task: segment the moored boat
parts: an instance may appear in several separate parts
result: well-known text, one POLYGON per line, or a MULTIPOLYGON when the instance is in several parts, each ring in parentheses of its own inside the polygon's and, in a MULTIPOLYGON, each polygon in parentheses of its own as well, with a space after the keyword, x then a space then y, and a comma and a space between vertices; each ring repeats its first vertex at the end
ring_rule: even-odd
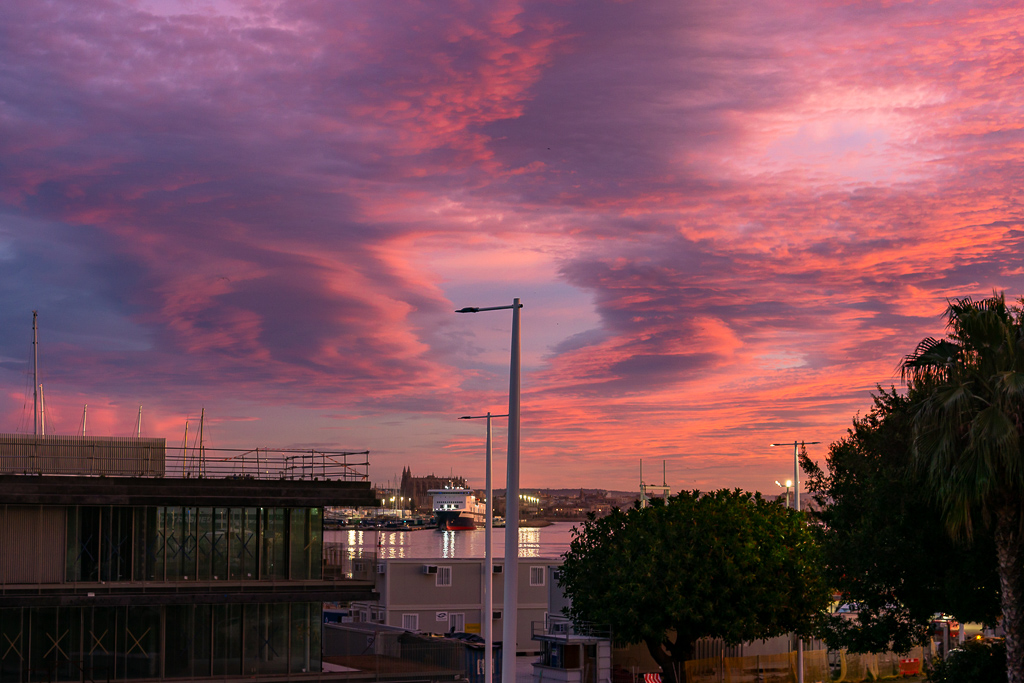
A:
POLYGON ((486 519, 486 505, 478 501, 473 491, 467 488, 446 488, 444 489, 432 489, 427 492, 433 497, 433 512, 437 520, 437 529, 452 531, 471 530, 483 525, 486 519))

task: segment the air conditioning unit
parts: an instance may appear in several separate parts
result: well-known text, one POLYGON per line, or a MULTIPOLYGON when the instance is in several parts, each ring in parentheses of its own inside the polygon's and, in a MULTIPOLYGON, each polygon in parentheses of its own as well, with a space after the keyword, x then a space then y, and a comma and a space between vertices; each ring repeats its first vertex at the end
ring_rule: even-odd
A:
POLYGON ((438 574, 438 565, 422 565, 422 574, 438 574))
POLYGON ((503 565, 493 565, 493 573, 498 574, 503 573, 503 565))
POLYGON ((376 573, 381 575, 385 574, 386 570, 386 565, 383 563, 378 563, 376 566, 376 573))
POLYGON ((568 631, 568 623, 564 622, 556 622, 551 624, 551 634, 566 634, 568 631))
POLYGON ((366 563, 358 561, 353 563, 353 571, 357 573, 362 573, 366 571, 366 563))

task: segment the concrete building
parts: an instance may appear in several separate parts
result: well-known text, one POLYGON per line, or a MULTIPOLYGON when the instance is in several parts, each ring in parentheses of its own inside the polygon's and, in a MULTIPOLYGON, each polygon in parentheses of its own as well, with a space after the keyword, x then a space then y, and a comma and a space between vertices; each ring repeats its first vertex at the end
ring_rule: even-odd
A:
POLYGON ((338 675, 321 672, 322 603, 375 598, 373 569, 360 573, 350 557, 323 558, 322 526, 324 505, 374 505, 364 457, 349 458, 349 453, 299 453, 255 451, 169 453, 163 439, 0 435, 0 683, 30 680, 68 681, 149 679, 250 680, 271 676, 278 680, 338 680, 338 675))

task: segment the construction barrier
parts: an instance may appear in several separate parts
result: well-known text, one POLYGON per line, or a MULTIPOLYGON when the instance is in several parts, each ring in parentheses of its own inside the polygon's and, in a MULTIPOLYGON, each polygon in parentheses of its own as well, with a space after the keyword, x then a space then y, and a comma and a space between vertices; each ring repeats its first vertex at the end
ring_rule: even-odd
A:
MULTIPOLYGON (((924 653, 922 648, 918 647, 903 655, 890 652, 883 653, 853 654, 843 650, 838 653, 838 670, 834 679, 829 663, 828 650, 810 650, 804 652, 804 683, 857 683, 920 673, 924 653)), ((796 683, 797 652, 770 655, 711 658, 692 660, 685 662, 687 683, 796 683)))

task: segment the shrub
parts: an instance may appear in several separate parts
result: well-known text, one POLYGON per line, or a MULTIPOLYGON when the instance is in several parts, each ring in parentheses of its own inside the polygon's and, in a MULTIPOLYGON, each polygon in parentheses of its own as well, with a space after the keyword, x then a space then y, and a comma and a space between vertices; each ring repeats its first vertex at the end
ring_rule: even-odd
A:
POLYGON ((934 683, 1006 683, 1007 677, 1006 646, 1002 639, 968 640, 962 648, 952 650, 946 660, 936 660, 934 667, 929 671, 928 680, 934 683))

